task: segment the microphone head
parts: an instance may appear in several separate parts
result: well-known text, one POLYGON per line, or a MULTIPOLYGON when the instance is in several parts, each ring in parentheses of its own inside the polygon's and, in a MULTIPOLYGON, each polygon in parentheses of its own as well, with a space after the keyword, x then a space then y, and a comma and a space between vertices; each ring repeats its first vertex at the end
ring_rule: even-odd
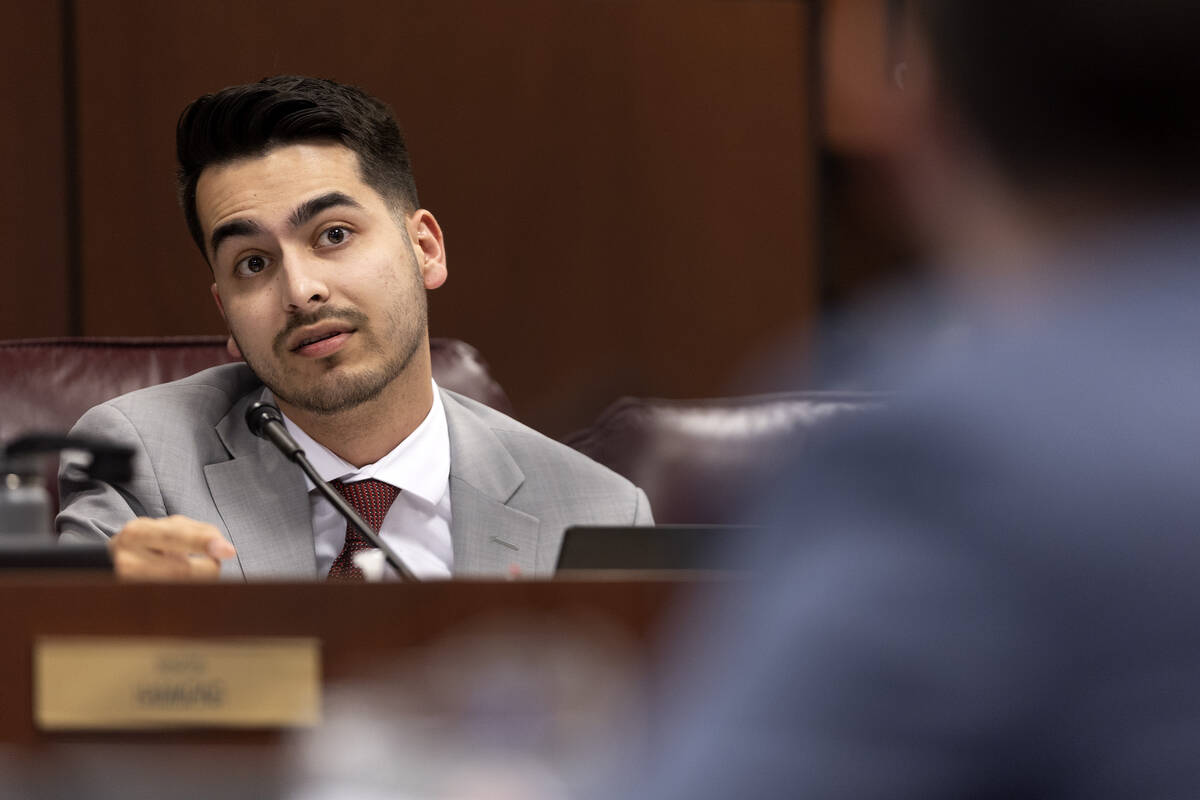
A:
POLYGON ((267 402, 254 402, 247 410, 245 418, 249 430, 257 437, 263 438, 266 424, 270 422, 276 422, 283 423, 282 414, 276 406, 267 402))

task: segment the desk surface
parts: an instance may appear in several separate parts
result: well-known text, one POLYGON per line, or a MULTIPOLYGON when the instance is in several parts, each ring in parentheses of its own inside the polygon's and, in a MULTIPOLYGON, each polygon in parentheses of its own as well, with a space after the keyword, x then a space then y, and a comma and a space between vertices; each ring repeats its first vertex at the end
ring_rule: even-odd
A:
POLYGON ((143 734, 47 734, 34 729, 32 713, 32 646, 37 635, 229 637, 233 636, 313 636, 321 641, 323 683, 327 686, 348 685, 378 673, 392 661, 404 658, 467 630, 479 630, 489 625, 516 626, 526 631, 549 630, 569 631, 581 641, 616 636, 646 666, 663 616, 695 580, 576 580, 497 582, 458 581, 403 584, 260 583, 256 584, 128 584, 108 579, 16 574, 0 578, 0 743, 38 748, 73 742, 196 744, 272 744, 278 733, 267 731, 214 731, 143 734))

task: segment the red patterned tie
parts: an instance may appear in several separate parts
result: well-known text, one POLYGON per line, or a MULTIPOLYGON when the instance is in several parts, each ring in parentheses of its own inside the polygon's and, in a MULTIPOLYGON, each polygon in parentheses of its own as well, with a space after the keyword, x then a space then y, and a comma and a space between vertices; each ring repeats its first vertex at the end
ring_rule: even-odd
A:
MULTIPOLYGON (((398 488, 374 478, 348 483, 334 480, 331 484, 359 514, 377 534, 389 508, 400 492, 398 488)), ((346 540, 342 550, 333 563, 328 574, 328 579, 355 582, 365 581, 362 570, 353 563, 354 553, 373 548, 372 544, 351 525, 347 524, 346 540)))

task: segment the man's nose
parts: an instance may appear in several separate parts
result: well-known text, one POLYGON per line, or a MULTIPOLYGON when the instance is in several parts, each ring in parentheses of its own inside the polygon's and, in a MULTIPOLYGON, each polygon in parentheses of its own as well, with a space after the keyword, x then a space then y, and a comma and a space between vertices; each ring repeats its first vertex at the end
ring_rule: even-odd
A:
POLYGON ((324 280, 323 269, 316 259, 301 253, 289 253, 284 254, 284 261, 281 273, 284 283, 282 298, 286 311, 291 312, 302 311, 323 303, 329 300, 329 290, 324 280))

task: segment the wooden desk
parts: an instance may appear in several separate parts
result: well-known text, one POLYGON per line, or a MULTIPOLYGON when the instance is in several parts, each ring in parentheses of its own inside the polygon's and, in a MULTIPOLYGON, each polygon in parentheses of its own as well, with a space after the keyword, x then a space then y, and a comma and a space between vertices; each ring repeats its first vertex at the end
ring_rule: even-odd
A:
POLYGON ((35 730, 32 713, 32 649, 35 636, 53 635, 228 637, 233 636, 307 636, 321 640, 323 681, 326 686, 350 684, 451 635, 497 619, 520 620, 528 631, 542 626, 573 630, 586 639, 592 630, 617 631, 644 665, 651 654, 658 627, 665 613, 692 583, 676 580, 564 580, 540 582, 443 582, 415 584, 358 584, 291 583, 166 585, 120 583, 107 579, 28 575, 0 576, 0 743, 38 749, 61 744, 134 742, 146 745, 240 744, 272 747, 281 734, 273 731, 185 731, 160 733, 50 734, 35 730))

